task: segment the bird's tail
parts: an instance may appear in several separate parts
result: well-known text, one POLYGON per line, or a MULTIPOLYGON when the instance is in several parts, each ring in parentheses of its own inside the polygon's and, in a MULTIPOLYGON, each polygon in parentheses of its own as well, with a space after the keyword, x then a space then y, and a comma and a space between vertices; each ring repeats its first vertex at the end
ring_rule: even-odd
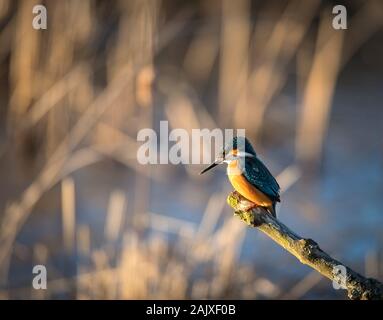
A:
POLYGON ((277 203, 273 202, 272 206, 266 208, 266 209, 274 218, 278 217, 276 215, 276 204, 277 203))

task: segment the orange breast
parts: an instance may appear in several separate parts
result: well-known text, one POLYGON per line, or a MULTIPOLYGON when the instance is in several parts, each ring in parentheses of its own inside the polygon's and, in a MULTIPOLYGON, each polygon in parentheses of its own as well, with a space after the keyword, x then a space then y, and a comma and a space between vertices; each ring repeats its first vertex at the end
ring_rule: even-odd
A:
POLYGON ((269 207, 272 206, 272 202, 265 194, 260 191, 254 186, 248 182, 246 178, 243 175, 238 167, 237 161, 233 161, 228 165, 227 174, 228 172, 228 177, 232 185, 236 191, 246 198, 259 206, 269 207))

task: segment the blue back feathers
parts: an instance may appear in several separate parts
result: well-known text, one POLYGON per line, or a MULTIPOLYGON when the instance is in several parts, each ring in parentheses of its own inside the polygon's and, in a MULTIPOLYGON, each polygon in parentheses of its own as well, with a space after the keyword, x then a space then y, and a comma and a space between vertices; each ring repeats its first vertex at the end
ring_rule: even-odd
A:
POLYGON ((257 188, 272 199, 274 201, 280 201, 279 192, 280 188, 276 180, 261 160, 256 157, 256 153, 250 142, 249 142, 247 138, 240 136, 234 138, 226 144, 225 149, 225 154, 229 153, 231 149, 237 149, 240 151, 244 151, 255 156, 255 157, 246 157, 245 162, 245 169, 243 173, 247 180, 257 188))

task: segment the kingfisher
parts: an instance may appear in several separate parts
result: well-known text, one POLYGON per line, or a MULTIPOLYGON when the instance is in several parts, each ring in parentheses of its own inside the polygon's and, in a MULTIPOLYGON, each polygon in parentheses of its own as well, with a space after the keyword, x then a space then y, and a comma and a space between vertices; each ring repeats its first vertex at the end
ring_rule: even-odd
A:
POLYGON ((226 144, 222 151, 218 154, 213 163, 199 173, 202 174, 211 169, 223 163, 227 163, 227 174, 230 182, 236 191, 245 198, 255 205, 250 208, 261 207, 276 218, 276 202, 280 202, 280 188, 278 183, 274 177, 263 163, 258 157, 254 149, 248 139, 242 136, 237 136, 226 144))

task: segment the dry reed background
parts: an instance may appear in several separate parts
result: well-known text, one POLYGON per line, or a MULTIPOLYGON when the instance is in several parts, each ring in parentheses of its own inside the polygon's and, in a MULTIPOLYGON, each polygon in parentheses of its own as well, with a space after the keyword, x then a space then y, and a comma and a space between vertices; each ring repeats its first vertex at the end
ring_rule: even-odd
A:
MULTIPOLYGON (((222 177, 198 177, 199 166, 142 166, 136 163, 137 131, 145 127, 158 128, 159 119, 168 119, 171 128, 243 128, 276 174, 284 192, 294 186, 287 200, 297 205, 282 204, 282 221, 299 207, 315 229, 333 221, 320 221, 322 206, 315 194, 322 178, 329 126, 333 112, 333 101, 340 74, 367 45, 372 49, 382 33, 383 5, 380 1, 348 2, 350 28, 345 32, 331 29, 331 1, 259 1, 239 0, 175 2, 138 0, 126 1, 74 1, 0 0, 0 113, 1 209, 0 244, 1 298, 76 298, 80 299, 181 298, 263 298, 344 297, 314 272, 299 268, 294 261, 288 260, 285 267, 299 270, 289 278, 272 274, 281 260, 265 255, 267 272, 259 272, 252 262, 241 258, 243 252, 267 250, 267 246, 245 245, 246 227, 233 218, 224 203, 229 187, 222 177), (31 289, 31 266, 38 263, 47 265, 49 282, 46 292, 31 289), (36 31, 31 28, 32 6, 44 2, 48 11, 48 30, 36 31)), ((382 279, 383 265, 379 258, 383 239, 378 235, 378 245, 365 252, 366 274, 382 279)), ((375 194, 382 191, 380 175, 377 183, 361 188, 375 194)), ((379 95, 372 89, 372 105, 380 105, 379 95)), ((379 63, 375 71, 378 78, 382 70, 379 63)), ((366 165, 371 160, 366 156, 361 165, 366 165)), ((359 268, 363 261, 353 261, 359 268)), ((377 52, 371 59, 380 60, 377 52)), ((340 206, 332 210, 346 210, 340 206)))

